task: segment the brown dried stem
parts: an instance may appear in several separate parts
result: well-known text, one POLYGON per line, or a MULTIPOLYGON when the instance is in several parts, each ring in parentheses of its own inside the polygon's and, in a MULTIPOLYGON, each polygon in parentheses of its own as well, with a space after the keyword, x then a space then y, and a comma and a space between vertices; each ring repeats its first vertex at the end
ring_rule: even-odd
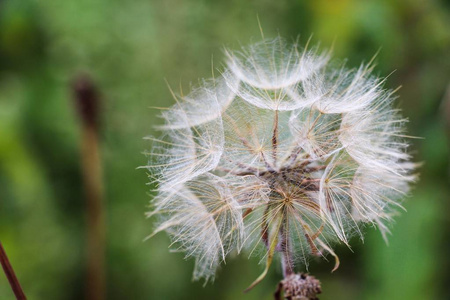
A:
POLYGON ((27 298, 26 297, 19 282, 11 265, 7 256, 6 252, 3 247, 1 241, 0 244, 0 262, 3 268, 5 274, 13 291, 17 300, 24 300, 27 298))
POLYGON ((105 277, 105 221, 103 199, 103 190, 101 164, 98 137, 98 128, 99 96, 95 87, 90 79, 85 76, 80 76, 74 83, 73 90, 76 103, 82 123, 82 140, 81 149, 82 169, 87 205, 87 284, 86 298, 90 300, 101 300, 105 299, 106 282, 105 277))

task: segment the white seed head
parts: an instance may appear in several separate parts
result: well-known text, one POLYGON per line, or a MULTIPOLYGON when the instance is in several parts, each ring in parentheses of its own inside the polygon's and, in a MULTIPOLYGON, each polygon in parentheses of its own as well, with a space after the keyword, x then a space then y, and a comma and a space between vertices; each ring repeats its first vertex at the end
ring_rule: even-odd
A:
POLYGON ((372 66, 367 65, 351 71, 343 67, 336 70, 329 67, 329 54, 320 54, 317 49, 301 49, 297 44, 290 47, 284 40, 278 38, 270 41, 266 40, 236 52, 226 51, 228 59, 225 69, 218 78, 206 80, 187 96, 175 95, 177 103, 171 108, 162 112, 165 123, 161 128, 165 134, 161 139, 151 138, 154 142, 151 161, 147 167, 158 184, 158 194, 152 201, 153 209, 149 216, 159 216, 158 226, 154 233, 166 230, 173 239, 173 245, 196 259, 194 278, 213 279, 217 267, 233 251, 262 249, 262 257, 270 257, 279 252, 288 252, 294 262, 306 264, 309 256, 329 253, 337 258, 331 246, 338 241, 347 244, 354 233, 362 237, 361 224, 371 224, 377 226, 385 237, 387 226, 414 178, 412 174, 414 167, 406 151, 408 146, 404 133, 405 121, 393 107, 393 92, 382 88, 383 80, 370 75, 372 66))

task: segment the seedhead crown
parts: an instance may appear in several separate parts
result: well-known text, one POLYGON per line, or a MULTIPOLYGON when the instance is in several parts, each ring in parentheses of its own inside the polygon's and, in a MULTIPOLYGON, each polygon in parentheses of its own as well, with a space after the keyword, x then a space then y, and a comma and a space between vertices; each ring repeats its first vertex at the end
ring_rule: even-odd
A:
POLYGON ((233 251, 239 252, 244 248, 261 255, 266 262, 266 269, 262 275, 251 287, 263 278, 275 256, 280 256, 285 278, 294 274, 294 267, 298 264, 307 265, 309 256, 324 256, 328 253, 336 258, 336 269, 339 261, 331 246, 339 241, 348 245, 350 236, 357 234, 362 238, 361 224, 371 224, 377 226, 384 236, 388 231, 387 225, 414 177, 411 173, 414 167, 406 150, 408 146, 404 133, 405 121, 393 107, 393 91, 382 88, 383 80, 371 75, 372 64, 363 65, 356 69, 330 68, 330 53, 322 53, 316 48, 290 46, 281 38, 260 42, 236 52, 226 51, 227 63, 220 76, 204 81, 187 96, 174 94, 177 103, 169 109, 162 111, 164 136, 159 139, 151 138, 154 142, 152 159, 147 167, 158 184, 158 194, 153 200, 153 209, 148 216, 159 215, 158 226, 154 232, 167 231, 173 239, 174 245, 196 259, 194 278, 212 279, 218 266, 233 251))

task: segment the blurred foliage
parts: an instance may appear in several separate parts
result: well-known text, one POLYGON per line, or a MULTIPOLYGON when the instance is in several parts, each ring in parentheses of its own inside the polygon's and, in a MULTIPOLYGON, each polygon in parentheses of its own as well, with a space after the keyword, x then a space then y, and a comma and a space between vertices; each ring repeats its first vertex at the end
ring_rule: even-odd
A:
MULTIPOLYGON (((334 56, 352 68, 369 59, 379 50, 376 71, 383 76, 390 75, 385 87, 394 88, 401 85, 398 104, 410 121, 410 134, 424 139, 414 139, 412 149, 416 161, 423 161, 420 181, 405 205, 408 211, 397 218, 387 247, 378 232, 368 227, 365 243, 354 240, 352 251, 344 247, 337 248, 343 266, 331 275, 332 263, 312 261, 309 271, 322 280, 324 299, 450 299, 447 281, 450 276, 449 158, 449 133, 444 125, 450 118, 443 110, 445 92, 450 83, 450 5, 446 1, 330 0, 303 1, 173 0, 160 1, 88 0, 69 1, 47 0, 2 0, 0 4, 0 237, 29 299, 79 299, 83 297, 85 274, 85 210, 79 162, 80 127, 71 101, 70 83, 79 73, 90 74, 102 92, 103 112, 101 142, 107 202, 108 230, 107 253, 108 299, 270 299, 281 274, 275 266, 264 282, 248 294, 241 293, 262 271, 258 261, 243 256, 230 259, 220 272, 215 283, 202 288, 202 282, 190 282, 193 262, 183 260, 183 254, 168 252, 169 240, 163 233, 146 242, 142 240, 151 232, 152 222, 144 217, 151 196, 145 172, 135 168, 146 163, 146 157, 140 153, 149 147, 141 138, 153 132, 152 126, 160 123, 156 110, 147 107, 165 107, 174 103, 163 78, 173 87, 180 85, 186 90, 201 77, 210 77, 211 67, 220 69, 224 57, 223 46, 234 48, 260 38, 257 15, 261 21, 265 37, 281 36, 294 39, 298 36, 303 44, 313 33, 313 41, 325 47, 334 46, 334 56)), ((3 273, 0 277, 0 298, 12 300, 13 296, 3 273)))

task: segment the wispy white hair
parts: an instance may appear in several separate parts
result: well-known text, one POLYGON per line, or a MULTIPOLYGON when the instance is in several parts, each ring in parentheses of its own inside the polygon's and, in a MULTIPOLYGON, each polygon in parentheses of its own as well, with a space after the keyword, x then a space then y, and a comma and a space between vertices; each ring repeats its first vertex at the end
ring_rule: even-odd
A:
POLYGON ((331 247, 336 242, 349 243, 349 237, 356 233, 362 237, 361 224, 377 225, 385 237, 389 222, 414 178, 412 174, 414 166, 407 151, 408 143, 404 131, 405 121, 393 107, 393 91, 382 88, 383 80, 371 75, 373 66, 369 63, 356 69, 330 68, 330 53, 321 53, 317 48, 303 49, 297 44, 290 46, 280 37, 273 40, 265 40, 238 51, 226 51, 227 64, 220 76, 203 82, 187 96, 173 94, 177 102, 173 107, 161 113, 166 123, 160 127, 165 133, 161 139, 154 139, 153 153, 148 168, 158 185, 158 194, 152 201, 153 209, 148 216, 159 216, 156 232, 165 230, 171 235, 174 245, 196 259, 194 278, 213 279, 217 266, 233 251, 239 252, 244 247, 262 254, 269 261, 276 252, 284 253, 285 263, 307 262, 308 256, 330 253, 337 258, 331 247))

